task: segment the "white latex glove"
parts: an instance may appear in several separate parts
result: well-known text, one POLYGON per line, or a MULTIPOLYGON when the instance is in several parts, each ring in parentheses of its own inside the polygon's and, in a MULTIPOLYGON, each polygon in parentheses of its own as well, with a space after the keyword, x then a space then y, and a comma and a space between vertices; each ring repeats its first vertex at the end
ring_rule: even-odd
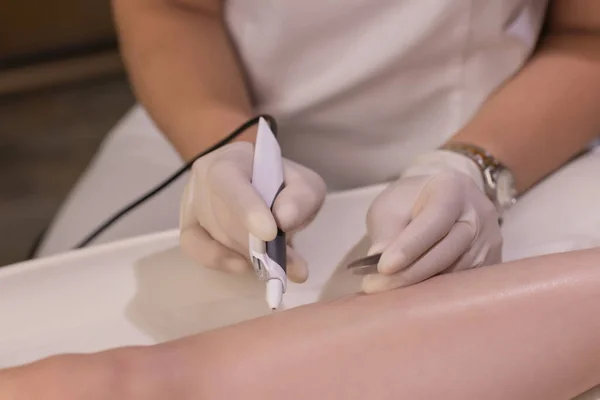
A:
POLYGON ((441 273, 463 270, 501 262, 502 238, 498 220, 499 216, 493 204, 484 194, 481 173, 478 167, 467 157, 448 151, 437 150, 419 157, 416 161, 401 177, 382 192, 371 205, 367 218, 367 231, 373 245, 368 254, 383 252, 378 267, 378 273, 364 276, 363 289, 366 293, 373 293, 414 284, 441 273))
MULTIPOLYGON (((248 251, 249 232, 264 241, 272 241, 276 237, 278 225, 287 234, 288 242, 294 233, 312 221, 323 204, 326 192, 324 181, 314 172, 289 160, 284 160, 284 177, 286 186, 277 197, 272 212, 251 184, 253 153, 253 144, 246 142, 238 142, 227 145, 197 160, 193 165, 190 179, 184 191, 181 205, 180 220, 180 245, 186 253, 205 267, 240 273, 248 271, 251 267, 248 251)), ((290 280, 296 282, 303 282, 308 278, 306 262, 288 245, 287 253, 288 257, 287 273, 290 280)))

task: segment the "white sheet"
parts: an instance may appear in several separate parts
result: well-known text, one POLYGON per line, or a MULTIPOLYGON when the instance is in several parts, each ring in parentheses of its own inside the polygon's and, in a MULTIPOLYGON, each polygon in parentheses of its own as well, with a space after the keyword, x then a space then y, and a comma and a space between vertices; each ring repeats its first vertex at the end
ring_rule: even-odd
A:
MULTIPOLYGON (((52 354, 66 352, 89 352, 120 345, 153 343, 215 327, 220 324, 209 317, 214 314, 214 305, 210 305, 211 313, 207 313, 207 302, 218 302, 218 307, 227 311, 229 323, 268 312, 264 302, 264 285, 256 281, 251 274, 236 278, 196 266, 177 250, 177 232, 170 231, 15 265, 0 269, 0 368, 31 361, 52 354), (210 280, 210 285, 202 284, 210 280)), ((317 301, 325 282, 344 255, 364 234, 364 215, 370 201, 379 192, 380 188, 368 188, 330 197, 313 225, 297 237, 296 246, 306 257, 311 266, 311 275, 307 283, 300 285, 291 284, 285 299, 287 307, 317 301)))
MULTIPOLYGON (((268 313, 264 299, 264 286, 250 274, 236 278, 196 266, 177 250, 177 232, 170 231, 28 262, 0 269, 0 368, 26 363, 52 354, 68 352, 91 352, 116 346, 155 343, 194 333, 268 313), (215 317, 217 309, 222 310, 225 319, 215 317)), ((300 285, 291 284, 286 297, 286 308, 344 294, 357 288, 359 280, 339 271, 330 279, 342 259, 359 256, 367 246, 362 240, 365 232, 364 218, 368 205, 382 188, 372 187, 330 196, 316 221, 296 238, 296 246, 310 264, 311 275, 307 283, 300 285)), ((571 249, 560 245, 543 250, 558 251, 571 249)), ((517 230, 519 225, 511 224, 504 229, 517 230)), ((600 398, 596 393, 585 400, 600 398)), ((508 259, 513 249, 507 248, 508 259)))

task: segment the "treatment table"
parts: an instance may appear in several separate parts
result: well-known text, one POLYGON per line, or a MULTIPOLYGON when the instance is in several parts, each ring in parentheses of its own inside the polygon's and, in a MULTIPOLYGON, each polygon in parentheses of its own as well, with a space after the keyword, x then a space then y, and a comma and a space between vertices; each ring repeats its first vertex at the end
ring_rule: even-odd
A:
MULTIPOLYGON (((54 354, 68 352, 92 352, 123 345, 146 345, 169 340, 270 313, 264 303, 264 285, 251 276, 234 277, 197 266, 178 251, 178 233, 174 230, 88 248, 0 268, 0 368, 14 366, 54 354)), ((291 307, 345 294, 357 286, 358 280, 339 267, 344 260, 362 256, 366 248, 364 216, 372 199, 382 190, 381 185, 329 195, 322 211, 312 225, 296 237, 295 246, 307 259, 311 273, 309 281, 301 285, 291 284, 285 298, 285 307, 291 307)), ((598 245, 592 236, 573 235, 567 240, 550 236, 547 231, 540 232, 539 237, 518 237, 521 224, 537 223, 553 209, 538 207, 538 213, 519 214, 519 206, 509 211, 515 215, 502 228, 512 239, 505 243, 505 260, 530 255, 563 251, 598 245)), ((580 400, 600 399, 600 389, 581 396, 580 400)))

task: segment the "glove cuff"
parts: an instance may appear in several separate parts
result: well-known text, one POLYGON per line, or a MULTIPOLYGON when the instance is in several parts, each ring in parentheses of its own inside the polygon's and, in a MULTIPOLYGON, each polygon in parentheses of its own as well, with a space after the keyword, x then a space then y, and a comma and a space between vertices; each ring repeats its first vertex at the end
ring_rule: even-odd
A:
POLYGON ((472 178, 480 189, 484 192, 484 183, 481 170, 474 161, 467 157, 458 153, 446 150, 435 150, 430 152, 419 155, 407 169, 402 173, 401 177, 407 177, 429 175, 450 171, 455 171, 460 172, 472 178))

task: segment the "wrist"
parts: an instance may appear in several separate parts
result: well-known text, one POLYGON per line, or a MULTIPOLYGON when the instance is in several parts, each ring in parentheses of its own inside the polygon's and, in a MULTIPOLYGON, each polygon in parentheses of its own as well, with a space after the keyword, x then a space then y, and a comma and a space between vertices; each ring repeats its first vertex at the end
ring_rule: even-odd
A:
POLYGON ((14 400, 41 398, 49 400, 68 399, 93 399, 110 398, 119 399, 124 398, 116 389, 117 376, 107 365, 103 358, 96 355, 59 355, 49 357, 32 363, 0 371, 0 398, 14 400))
POLYGON ((407 169, 402 173, 401 177, 407 177, 423 175, 431 175, 444 172, 453 171, 462 173, 470 177, 483 192, 484 190, 484 183, 480 168, 478 167, 476 163, 464 155, 450 151, 438 149, 419 155, 407 169))
POLYGON ((106 364, 109 369, 109 385, 118 396, 111 396, 112 399, 135 400, 154 400, 171 399, 176 400, 187 397, 181 397, 183 383, 178 379, 180 367, 174 360, 162 352, 159 344, 154 346, 133 347, 111 350, 106 353, 108 359, 106 364))
POLYGON ((74 399, 98 400, 103 399, 126 400, 156 400, 168 398, 176 399, 164 383, 165 378, 158 373, 159 364, 152 361, 150 356, 142 349, 125 348, 92 354, 57 355, 25 365, 0 371, 0 398, 8 400, 43 399, 51 400, 74 399))

